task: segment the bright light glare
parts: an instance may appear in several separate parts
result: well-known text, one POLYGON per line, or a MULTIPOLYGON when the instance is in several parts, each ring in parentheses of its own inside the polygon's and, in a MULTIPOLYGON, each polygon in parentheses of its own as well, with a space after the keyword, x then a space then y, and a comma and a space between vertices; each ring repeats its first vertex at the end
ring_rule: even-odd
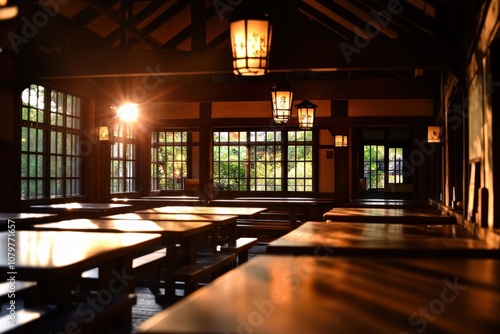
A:
POLYGON ((17 6, 9 6, 11 7, 0 8, 0 20, 7 20, 13 18, 18 14, 18 10, 17 6))
POLYGON ((134 122, 137 120, 139 112, 137 105, 138 104, 126 103, 118 108, 117 112, 117 116, 119 117, 121 121, 126 122, 134 122))

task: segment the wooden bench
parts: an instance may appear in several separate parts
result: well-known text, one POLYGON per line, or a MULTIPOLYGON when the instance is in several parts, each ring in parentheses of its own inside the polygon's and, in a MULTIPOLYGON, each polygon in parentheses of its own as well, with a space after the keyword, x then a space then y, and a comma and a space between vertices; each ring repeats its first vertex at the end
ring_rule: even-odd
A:
MULTIPOLYGON (((166 247, 162 247, 160 248, 152 248, 150 253, 148 253, 133 259, 130 275, 134 276, 136 284, 141 279, 140 275, 148 272, 151 274, 147 280, 147 284, 152 293, 156 294, 159 290, 160 272, 161 266, 166 263, 166 247)), ((97 267, 82 273, 82 278, 86 280, 96 280, 99 276, 97 267)))
POLYGON ((223 252, 228 252, 237 254, 237 263, 234 265, 240 265, 248 261, 249 249, 258 243, 258 238, 252 237, 239 237, 235 242, 231 242, 227 244, 221 246, 220 251, 223 252))
POLYGON ((177 269, 172 273, 172 278, 174 282, 182 282, 184 285, 184 297, 197 289, 202 279, 210 275, 213 279, 218 276, 223 268, 232 265, 236 259, 236 253, 216 253, 209 256, 198 257, 197 263, 188 265, 177 269))
POLYGON ((266 241, 273 240, 289 232, 290 230, 290 223, 288 220, 284 221, 267 219, 239 219, 237 223, 237 233, 238 237, 257 237, 261 241, 266 241))

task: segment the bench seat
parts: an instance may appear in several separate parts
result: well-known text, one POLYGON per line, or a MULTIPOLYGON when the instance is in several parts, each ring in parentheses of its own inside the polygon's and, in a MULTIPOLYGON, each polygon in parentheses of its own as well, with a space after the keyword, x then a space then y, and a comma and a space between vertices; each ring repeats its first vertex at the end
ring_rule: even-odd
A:
POLYGON ((231 242, 227 244, 221 246, 220 252, 228 252, 237 254, 237 265, 240 265, 248 261, 249 249, 258 243, 258 238, 252 237, 239 237, 235 242, 231 242))
POLYGON ((236 253, 217 253, 209 256, 198 257, 197 263, 188 265, 175 270, 172 275, 173 280, 176 282, 180 282, 184 283, 184 294, 185 296, 197 289, 201 280, 207 276, 212 276, 212 279, 218 276, 223 268, 232 265, 236 259, 236 253))

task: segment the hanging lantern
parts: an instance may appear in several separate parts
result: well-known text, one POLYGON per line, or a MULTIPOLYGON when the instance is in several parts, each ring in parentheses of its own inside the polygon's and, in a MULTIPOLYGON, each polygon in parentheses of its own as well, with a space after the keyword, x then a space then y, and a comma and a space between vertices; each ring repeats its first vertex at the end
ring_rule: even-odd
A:
POLYGON ((269 56, 271 41, 271 24, 267 15, 262 15, 249 18, 233 20, 230 24, 230 31, 233 60, 233 70, 236 75, 251 76, 266 75, 268 71, 269 56))
POLYGON ((0 20, 8 20, 14 18, 18 13, 18 7, 16 6, 7 6, 7 0, 0 0, 0 20))
POLYGON ((316 108, 317 108, 317 105, 316 105, 311 102, 306 100, 302 102, 296 105, 296 106, 298 113, 298 117, 299 127, 303 129, 311 129, 313 126, 316 108))
POLYGON ((281 82, 272 87, 271 86, 272 104, 272 108, 273 116, 275 123, 280 124, 287 123, 291 116, 292 111, 293 99, 294 88, 289 84, 285 82, 281 82))

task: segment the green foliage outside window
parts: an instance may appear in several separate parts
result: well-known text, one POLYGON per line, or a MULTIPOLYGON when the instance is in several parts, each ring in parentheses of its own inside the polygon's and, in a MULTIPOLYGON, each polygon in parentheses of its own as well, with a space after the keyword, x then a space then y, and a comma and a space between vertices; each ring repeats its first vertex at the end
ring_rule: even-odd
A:
POLYGON ((213 172, 214 188, 219 191, 284 191, 286 186, 287 191, 313 191, 312 177, 313 173, 312 160, 312 131, 290 131, 286 133, 282 131, 215 131, 213 135, 213 172), (286 143, 282 138, 287 138, 286 143), (283 170, 286 165, 287 171, 283 170))
POLYGON ((80 144, 81 112, 80 99, 74 96, 38 85, 31 85, 22 92, 21 99, 22 104, 21 111, 21 168, 20 172, 21 182, 21 192, 20 196, 22 200, 42 198, 66 197, 77 196, 81 194, 81 169, 82 159, 80 155, 80 144))

